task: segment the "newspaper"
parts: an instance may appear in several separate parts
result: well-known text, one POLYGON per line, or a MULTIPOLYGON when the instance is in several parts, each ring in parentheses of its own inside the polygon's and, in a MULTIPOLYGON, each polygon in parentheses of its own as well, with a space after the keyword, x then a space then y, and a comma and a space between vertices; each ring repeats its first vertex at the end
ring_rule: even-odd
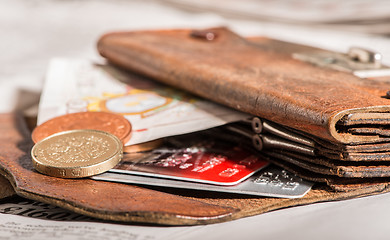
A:
MULTIPOLYGON (((53 239, 60 240, 64 239, 85 240, 89 239, 100 240, 169 240, 178 239, 182 240, 241 239, 351 239, 388 239, 390 232, 388 227, 390 194, 379 195, 349 200, 326 203, 319 203, 300 207, 288 208, 282 210, 222 223, 200 226, 160 226, 129 224, 120 224, 97 222, 91 220, 67 221, 39 219, 31 217, 17 215, 17 212, 6 214, 0 213, 0 240, 44 240, 53 239)), ((12 203, 0 204, 0 212, 8 207, 23 207, 18 212, 28 211, 31 207, 39 211, 43 208, 36 206, 44 204, 33 201, 27 204, 24 199, 12 203)))
POLYGON ((125 72, 104 64, 98 64, 83 60, 53 59, 50 64, 39 107, 38 125, 54 117, 68 113, 84 111, 100 111, 113 112, 122 115, 132 123, 132 137, 126 145, 130 145, 149 141, 165 137, 198 131, 222 125, 227 123, 244 119, 250 117, 247 114, 201 99, 177 89, 171 88, 153 81, 125 72))
POLYGON ((59 207, 44 203, 39 202, 32 200, 26 199, 19 197, 15 197, 17 198, 10 199, 3 203, 0 203, 0 214, 8 214, 21 216, 40 219, 60 221, 98 221, 94 219, 83 215, 76 214, 63 209, 59 207))
POLYGON ((50 239, 55 239, 59 240, 64 239, 85 240, 89 239, 100 240, 144 240, 167 239, 181 236, 183 232, 189 230, 185 228, 172 228, 121 224, 105 223, 95 219, 74 213, 52 205, 22 198, 17 198, 4 203, 0 203, 0 240, 12 240, 16 239, 21 240, 26 239, 30 240, 35 239, 43 240, 50 239))

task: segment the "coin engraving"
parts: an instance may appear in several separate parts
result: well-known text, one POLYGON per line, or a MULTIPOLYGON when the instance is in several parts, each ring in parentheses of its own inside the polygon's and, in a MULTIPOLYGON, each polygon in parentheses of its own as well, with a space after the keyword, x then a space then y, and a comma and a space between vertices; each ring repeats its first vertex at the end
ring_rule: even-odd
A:
POLYGON ((74 136, 72 137, 64 137, 53 143, 49 145, 44 149, 39 149, 37 152, 37 158, 43 159, 47 162, 54 165, 63 164, 76 164, 82 162, 89 162, 93 161, 107 153, 110 145, 107 141, 100 137, 92 136, 74 136))
POLYGON ((122 144, 120 140, 112 134, 101 131, 84 129, 86 130, 73 130, 55 134, 41 141, 34 146, 31 153, 36 170, 45 174, 58 177, 73 178, 91 176, 108 170, 115 166, 121 159, 123 154, 122 144))

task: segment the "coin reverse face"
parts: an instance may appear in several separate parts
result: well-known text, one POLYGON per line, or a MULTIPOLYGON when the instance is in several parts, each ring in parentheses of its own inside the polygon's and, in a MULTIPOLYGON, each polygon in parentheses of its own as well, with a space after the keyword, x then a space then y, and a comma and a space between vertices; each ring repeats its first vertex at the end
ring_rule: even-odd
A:
POLYGON ((114 135, 103 131, 84 129, 82 130, 74 130, 57 133, 46 138, 39 142, 32 148, 31 153, 34 166, 37 171, 44 174, 56 177, 67 178, 79 178, 86 177, 102 173, 112 168, 119 163, 123 155, 123 143, 114 135))

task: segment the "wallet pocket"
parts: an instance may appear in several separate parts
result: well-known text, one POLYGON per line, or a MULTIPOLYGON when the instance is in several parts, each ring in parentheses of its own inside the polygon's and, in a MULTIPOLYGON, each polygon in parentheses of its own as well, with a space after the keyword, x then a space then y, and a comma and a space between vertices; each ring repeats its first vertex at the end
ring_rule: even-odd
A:
POLYGON ((282 208, 319 202, 346 199, 374 194, 388 191, 387 184, 364 185, 360 188, 355 188, 350 191, 342 192, 335 192, 325 185, 321 184, 315 185, 311 191, 301 198, 290 199, 259 197, 231 194, 185 190, 157 188, 147 188, 134 185, 97 181, 88 178, 82 179, 65 179, 52 177, 40 174, 33 169, 30 153, 32 143, 29 132, 26 127, 23 119, 19 115, 11 114, 0 114, 0 121, 1 134, 0 139, 0 173, 11 182, 15 192, 20 196, 58 206, 75 212, 104 220, 128 222, 148 223, 170 225, 190 225, 207 224, 227 221, 263 213, 282 208))

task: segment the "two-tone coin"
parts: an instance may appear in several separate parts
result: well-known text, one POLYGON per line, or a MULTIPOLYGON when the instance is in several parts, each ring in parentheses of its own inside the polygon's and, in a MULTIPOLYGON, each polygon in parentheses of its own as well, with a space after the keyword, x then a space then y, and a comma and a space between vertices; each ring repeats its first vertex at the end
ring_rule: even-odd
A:
POLYGON ((83 130, 73 130, 57 133, 50 136, 35 144, 31 151, 32 158, 34 167, 38 172, 55 177, 68 178, 79 178, 91 176, 102 173, 112 168, 119 163, 123 156, 123 145, 119 138, 112 134, 102 131, 85 129, 83 130))
POLYGON ((130 123, 127 119, 120 115, 112 113, 102 112, 80 112, 78 113, 73 113, 64 115, 51 119, 36 127, 32 133, 32 140, 36 143, 45 138, 53 134, 61 132, 70 130, 83 129, 91 129, 103 131, 113 134, 119 138, 122 142, 124 144, 130 139, 131 135, 132 127, 130 123))

